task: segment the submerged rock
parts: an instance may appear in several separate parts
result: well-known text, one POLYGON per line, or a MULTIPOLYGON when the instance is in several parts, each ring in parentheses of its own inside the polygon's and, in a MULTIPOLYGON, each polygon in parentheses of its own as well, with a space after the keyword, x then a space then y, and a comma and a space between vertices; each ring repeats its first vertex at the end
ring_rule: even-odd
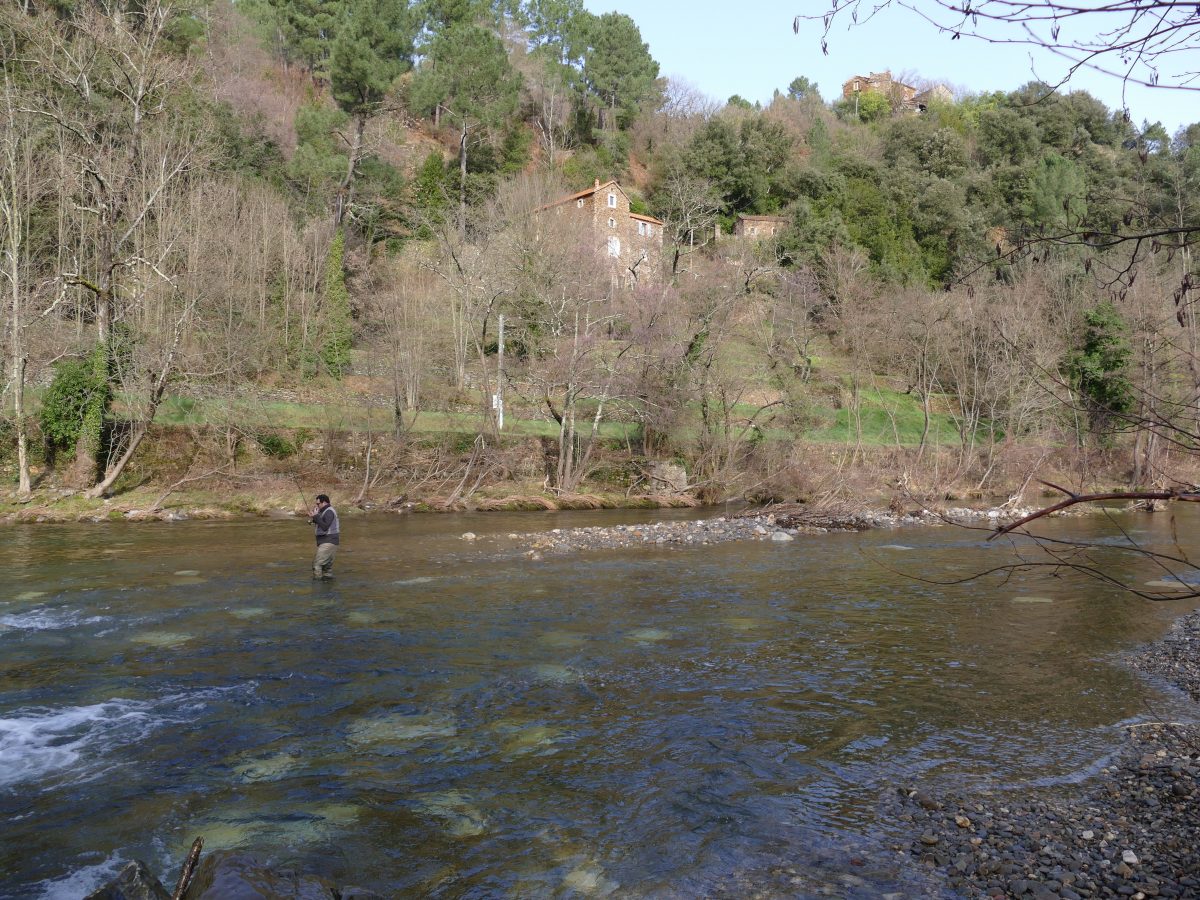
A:
MULTIPOLYGON (((343 895, 332 882, 319 876, 273 870, 251 855, 240 851, 225 850, 213 853, 202 860, 184 896, 184 900, 338 900, 343 895)), ((371 895, 359 893, 360 899, 371 895)))
POLYGON ((136 860, 127 864, 112 881, 87 896, 84 900, 170 900, 170 894, 142 861, 136 860))

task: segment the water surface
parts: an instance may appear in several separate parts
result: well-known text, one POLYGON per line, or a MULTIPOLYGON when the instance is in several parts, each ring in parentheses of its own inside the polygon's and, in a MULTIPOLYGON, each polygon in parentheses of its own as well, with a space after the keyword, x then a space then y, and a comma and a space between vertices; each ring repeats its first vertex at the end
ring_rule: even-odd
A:
MULTIPOLYGON (((672 518, 688 513, 606 513, 347 518, 333 584, 309 582, 310 529, 297 521, 12 527, 0 552, 8 579, 0 604, 0 897, 80 897, 129 858, 141 857, 172 883, 192 838, 203 834, 208 849, 237 846, 391 896, 692 896, 787 885, 785 867, 826 870, 853 897, 904 888, 906 875, 882 865, 889 826, 876 812, 882 792, 916 781, 937 789, 1073 783, 1096 769, 1121 742, 1122 723, 1153 714, 1187 715, 1181 700, 1115 665, 1117 654, 1154 637, 1193 601, 1150 604, 1090 581, 1044 573, 962 586, 937 586, 897 572, 947 580, 1012 559, 1010 549, 983 544, 977 531, 931 528, 683 548, 665 547, 528 559, 508 532, 672 518)), ((1124 541, 1114 524, 1099 518, 1047 524, 1052 534, 1124 541)), ((1169 541, 1166 517, 1122 519, 1141 543, 1169 541)), ((1103 560, 1135 585, 1164 576, 1150 566, 1113 556, 1103 560)), ((1200 520, 1185 512, 1183 535, 1200 520)))

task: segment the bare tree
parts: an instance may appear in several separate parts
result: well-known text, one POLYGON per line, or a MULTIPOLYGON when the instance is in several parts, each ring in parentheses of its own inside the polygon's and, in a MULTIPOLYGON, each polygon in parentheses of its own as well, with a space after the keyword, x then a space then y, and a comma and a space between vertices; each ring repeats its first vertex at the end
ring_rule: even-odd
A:
POLYGON ((19 100, 6 68, 4 67, 0 115, 0 226, 3 230, 0 240, 0 282, 6 285, 8 325, 9 386, 12 392, 12 409, 17 441, 18 465, 18 492, 27 496, 31 490, 25 402, 26 371, 28 362, 25 333, 37 296, 41 293, 31 245, 30 219, 36 208, 52 191, 47 169, 36 162, 46 142, 45 128, 39 129, 32 116, 18 110, 19 100))
POLYGON ((845 4, 833 3, 820 13, 797 15, 792 26, 798 34, 802 20, 822 22, 821 48, 826 53, 834 24, 849 17, 852 25, 864 22, 890 6, 898 6, 930 24, 949 39, 968 37, 995 44, 1012 44, 1047 49, 1065 60, 1067 67, 1060 85, 1081 69, 1093 69, 1138 85, 1197 91, 1200 72, 1193 68, 1193 55, 1200 47, 1200 26, 1194 5, 1177 3, 1172 0, 1101 0, 1097 3, 1075 4, 1061 0, 981 0, 959 4, 952 0, 892 0, 871 4, 853 0, 845 4))
MULTIPOLYGON (((72 257, 59 275, 63 283, 90 296, 87 313, 95 325, 103 378, 111 384, 116 377, 119 352, 116 329, 131 327, 144 315, 137 305, 153 293, 151 284, 170 285, 170 260, 176 249, 173 236, 159 234, 166 242, 148 242, 165 207, 182 196, 178 186, 203 162, 204 140, 167 121, 173 100, 186 84, 191 70, 188 60, 167 51, 166 45, 177 11, 161 0, 152 0, 133 9, 121 4, 93 0, 82 5, 72 17, 8 15, 8 24, 21 32, 33 61, 54 89, 28 110, 54 124, 76 169, 71 191, 80 221, 69 238, 72 257)), ((76 449, 76 476, 82 483, 96 480, 103 408, 90 412, 76 449)))

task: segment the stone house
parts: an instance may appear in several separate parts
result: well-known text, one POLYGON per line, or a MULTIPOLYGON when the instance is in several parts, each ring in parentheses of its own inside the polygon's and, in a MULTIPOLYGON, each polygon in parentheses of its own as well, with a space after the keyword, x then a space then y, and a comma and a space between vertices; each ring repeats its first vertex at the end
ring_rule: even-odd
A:
POLYGON ((842 88, 844 99, 851 100, 857 95, 864 93, 872 93, 884 95, 888 98, 894 112, 911 111, 925 111, 932 102, 949 102, 952 98, 952 92, 945 85, 937 84, 923 91, 894 79, 888 69, 881 73, 872 73, 867 76, 855 75, 845 81, 842 88))
POLYGON ((628 286, 639 283, 656 284, 662 281, 662 252, 664 223, 656 218, 631 212, 629 197, 614 179, 603 184, 597 179, 592 187, 542 206, 536 211, 566 217, 574 224, 583 224, 586 232, 594 238, 597 253, 611 260, 614 278, 628 286))
POLYGON ((856 94, 867 93, 880 94, 888 98, 895 111, 909 106, 918 93, 916 88, 893 79, 890 69, 880 73, 872 73, 867 76, 855 75, 843 83, 843 99, 852 100, 856 94))
POLYGON ((788 220, 785 216, 763 215, 738 215, 733 227, 733 234, 738 237, 746 237, 757 240, 775 236, 786 228, 788 220))

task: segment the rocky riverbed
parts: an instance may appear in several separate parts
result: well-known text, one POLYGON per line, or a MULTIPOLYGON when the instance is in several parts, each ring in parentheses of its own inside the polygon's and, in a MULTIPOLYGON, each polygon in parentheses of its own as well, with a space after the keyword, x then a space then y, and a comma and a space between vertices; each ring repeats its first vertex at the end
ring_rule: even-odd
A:
MULTIPOLYGON (((1008 792, 983 792, 967 796, 930 796, 915 785, 900 788, 887 811, 908 833, 908 839, 892 848, 956 895, 971 898, 1097 898, 1200 897, 1200 726, 1193 722, 1150 722, 1128 725, 1126 738, 1115 759, 1068 797, 1059 789, 1035 789, 1014 797, 1008 792)), ((1127 661, 1135 668, 1167 680, 1200 702, 1200 614, 1200 610, 1178 621, 1163 640, 1138 651, 1127 661)))
MULTIPOLYGON (((648 524, 586 527, 507 535, 509 539, 520 542, 531 557, 589 550, 616 549, 647 545, 688 547, 742 540, 793 541, 798 535, 836 532, 856 532, 870 529, 955 524, 986 528, 1014 520, 1032 512, 1028 509, 1009 510, 956 508, 938 512, 926 509, 898 512, 853 507, 808 509, 794 506, 698 520, 648 524)), ((462 536, 471 541, 476 537, 472 532, 462 536)))

